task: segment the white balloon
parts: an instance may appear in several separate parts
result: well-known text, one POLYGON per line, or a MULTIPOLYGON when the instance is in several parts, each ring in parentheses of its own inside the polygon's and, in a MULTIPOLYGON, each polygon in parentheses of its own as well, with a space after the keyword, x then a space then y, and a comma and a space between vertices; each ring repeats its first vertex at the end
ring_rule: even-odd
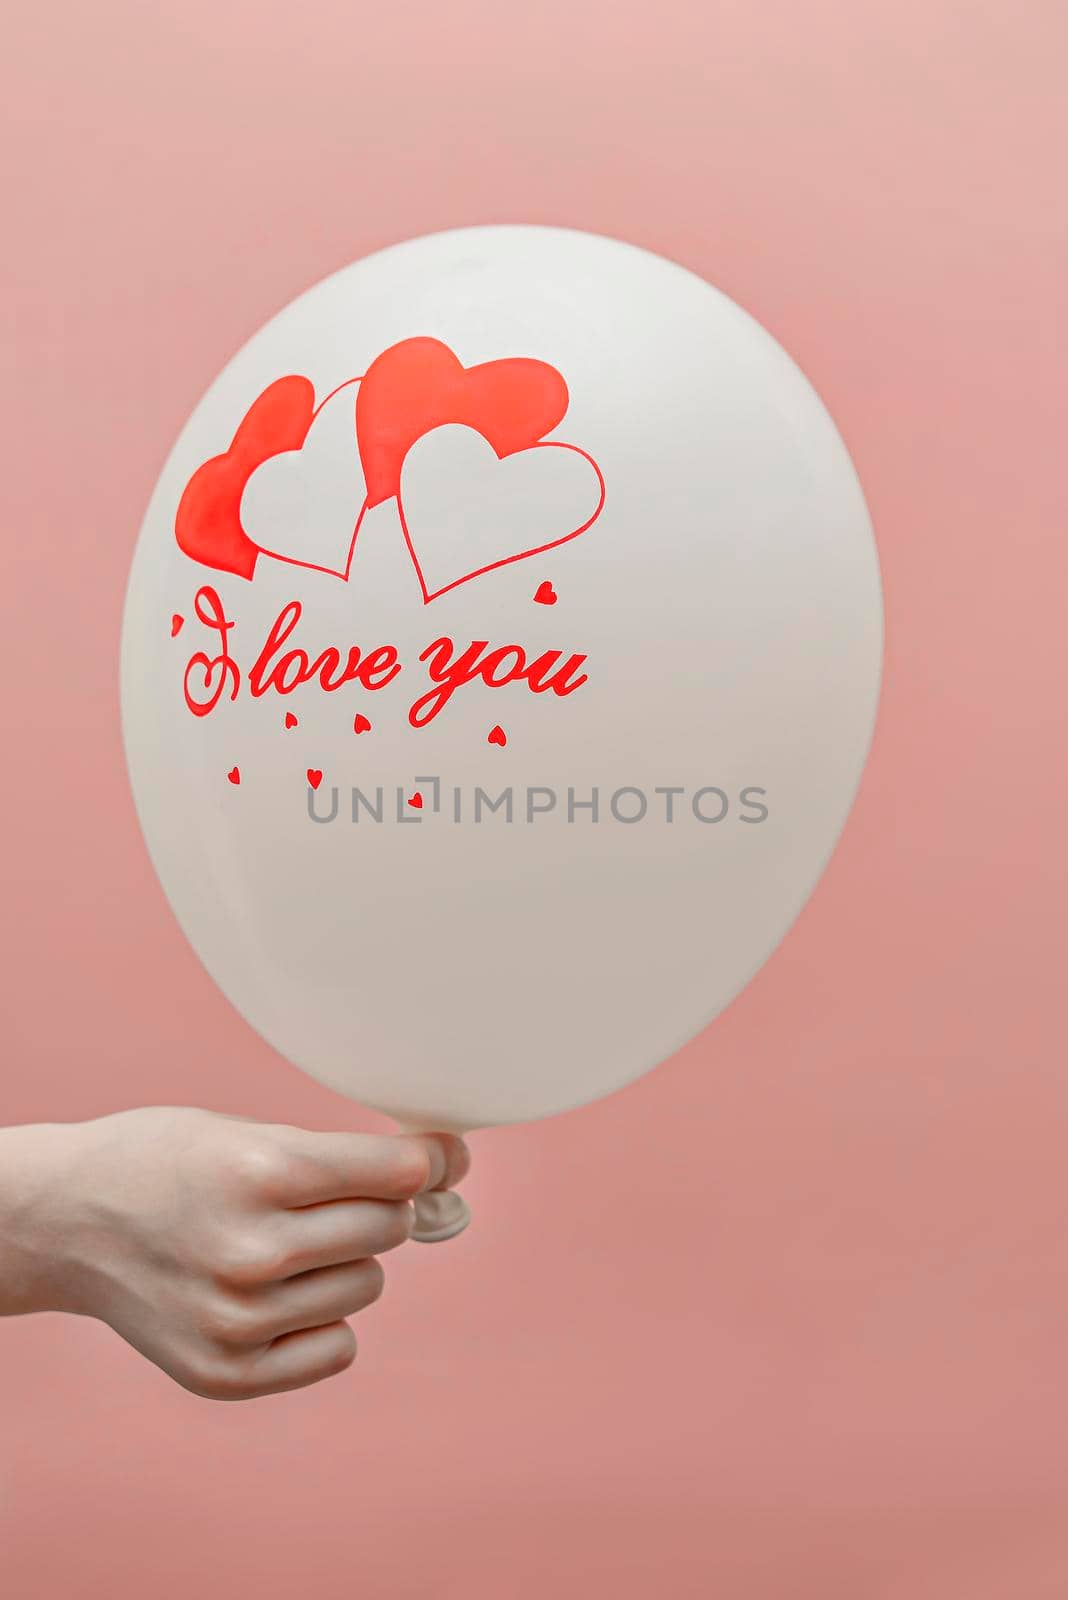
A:
POLYGON ((560 229, 489 227, 438 234, 380 252, 319 284, 276 316, 225 368, 182 431, 151 499, 132 565, 122 638, 122 707, 131 783, 153 862, 182 929, 223 992, 266 1040, 315 1078, 415 1126, 462 1129, 552 1114, 610 1092, 654 1065, 713 1019, 768 958, 809 896, 843 826, 867 754, 878 694, 883 619, 876 552, 862 493, 844 445, 814 391, 778 345, 730 300, 675 264, 615 241, 560 229))

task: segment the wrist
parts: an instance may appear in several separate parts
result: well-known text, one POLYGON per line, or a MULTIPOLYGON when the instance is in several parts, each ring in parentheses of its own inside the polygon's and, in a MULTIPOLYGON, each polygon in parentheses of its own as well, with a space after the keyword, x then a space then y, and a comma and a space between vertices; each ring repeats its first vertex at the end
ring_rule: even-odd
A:
POLYGON ((86 1219, 79 1215, 79 1181, 92 1124, 39 1124, 0 1128, 0 1315, 45 1311, 83 1311, 85 1264, 82 1236, 86 1219))

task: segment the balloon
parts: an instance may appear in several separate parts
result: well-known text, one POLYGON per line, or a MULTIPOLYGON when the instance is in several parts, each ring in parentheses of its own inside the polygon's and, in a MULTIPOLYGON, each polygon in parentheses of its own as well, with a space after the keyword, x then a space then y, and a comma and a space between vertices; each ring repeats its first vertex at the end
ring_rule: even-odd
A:
POLYGON ((843 826, 865 761, 877 702, 883 632, 879 574, 869 517, 849 456, 815 392, 779 346, 730 300, 678 266, 615 240, 545 227, 487 227, 436 234, 383 251, 323 281, 276 316, 226 365, 179 436, 148 506, 129 581, 122 645, 122 712, 132 791, 153 862, 182 929, 225 995, 269 1042, 312 1076, 413 1126, 460 1130, 544 1116, 605 1095, 650 1068, 712 1020, 769 957, 810 894, 843 826))

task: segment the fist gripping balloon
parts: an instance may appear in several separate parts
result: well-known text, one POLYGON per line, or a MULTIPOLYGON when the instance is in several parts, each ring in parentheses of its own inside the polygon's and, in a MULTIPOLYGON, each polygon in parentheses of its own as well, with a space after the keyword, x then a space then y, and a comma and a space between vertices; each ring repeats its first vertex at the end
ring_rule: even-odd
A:
POLYGON ((411 1126, 458 1130, 551 1114, 608 1093, 656 1064, 716 1015, 768 958, 809 895, 844 823, 870 742, 881 664, 881 602, 873 534, 855 473, 827 412, 782 349, 729 300, 674 264, 612 240, 548 228, 494 227, 443 233, 386 250, 320 283, 273 319, 222 371, 178 439, 148 507, 129 581, 122 649, 123 721, 134 796, 153 861, 176 916, 210 973, 250 1023, 303 1070, 411 1126))

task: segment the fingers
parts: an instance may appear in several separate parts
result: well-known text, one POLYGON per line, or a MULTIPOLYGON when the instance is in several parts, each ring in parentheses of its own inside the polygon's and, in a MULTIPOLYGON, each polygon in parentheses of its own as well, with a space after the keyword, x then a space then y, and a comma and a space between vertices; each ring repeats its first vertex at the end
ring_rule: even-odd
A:
POLYGON ((463 1141, 448 1134, 383 1136, 342 1133, 316 1133, 294 1128, 279 1129, 281 1144, 287 1159, 280 1180, 279 1202, 295 1207, 328 1201, 368 1197, 386 1200, 407 1200, 423 1190, 453 1186, 466 1174, 471 1160, 463 1141))
POLYGON ((170 1371, 186 1387, 206 1398, 237 1401, 308 1385, 345 1370, 356 1356, 356 1341, 345 1319, 365 1309, 381 1296, 385 1276, 378 1261, 369 1259, 310 1272, 256 1289, 232 1289, 214 1296, 198 1319, 199 1337, 186 1361, 170 1371))
POLYGON ((249 1378, 259 1394, 284 1392, 318 1382, 346 1370, 355 1359, 357 1351, 356 1336, 346 1322, 340 1321, 333 1324, 291 1333, 275 1341, 253 1364, 249 1378))
POLYGON ((409 1238, 413 1222, 412 1208, 406 1203, 371 1200, 333 1202, 293 1211, 279 1219, 276 1242, 277 1255, 271 1277, 276 1280, 288 1279, 315 1269, 353 1262, 380 1255, 399 1246, 409 1238))
POLYGON ((462 1140, 446 1134, 378 1136, 260 1126, 244 1129, 225 1143, 216 1160, 218 1194, 182 1263, 186 1276, 194 1268, 186 1326, 155 1359, 191 1391, 218 1400, 244 1399, 301 1387, 345 1370, 355 1357, 355 1339, 345 1319, 373 1304, 382 1292, 384 1274, 377 1258, 409 1239, 415 1218, 411 1200, 422 1192, 447 1190, 467 1173, 470 1158, 462 1140))
POLYGON ((256 1332, 264 1341, 271 1342, 292 1332, 332 1324, 364 1310, 379 1298, 384 1287, 385 1275, 379 1262, 373 1258, 308 1272, 273 1286, 262 1296, 256 1315, 256 1332))
POLYGON ((229 1355, 190 1376, 176 1374, 184 1386, 208 1399, 230 1401, 254 1399, 303 1387, 340 1373, 351 1365, 356 1355, 356 1338, 348 1323, 340 1322, 288 1334, 255 1352, 229 1355))
POLYGON ((198 1316, 198 1336, 186 1360, 167 1368, 184 1386, 205 1397, 220 1400, 248 1399, 310 1384, 344 1370, 356 1356, 355 1339, 345 1320, 378 1300, 384 1285, 384 1271, 376 1260, 368 1259, 307 1273, 254 1289, 231 1288, 212 1297, 198 1316), (299 1344, 295 1337, 307 1333, 309 1339, 299 1344))

